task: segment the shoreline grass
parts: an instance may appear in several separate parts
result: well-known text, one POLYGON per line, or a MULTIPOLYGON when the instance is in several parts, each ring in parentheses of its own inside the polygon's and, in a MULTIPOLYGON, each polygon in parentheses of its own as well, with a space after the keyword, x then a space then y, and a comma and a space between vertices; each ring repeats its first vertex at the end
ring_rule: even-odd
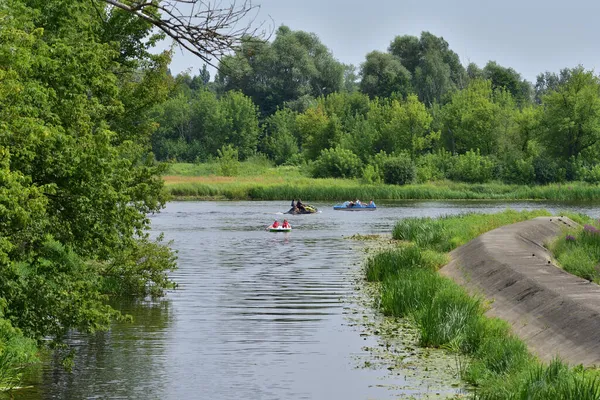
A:
POLYGON ((325 200, 336 201, 352 198, 383 200, 543 200, 566 201, 600 201, 600 186, 583 182, 571 182, 566 184, 532 185, 513 185, 501 183, 471 184, 448 181, 441 181, 406 185, 368 184, 356 179, 336 179, 332 178, 318 179, 305 177, 299 167, 271 167, 249 163, 242 165, 240 175, 235 177, 218 176, 218 168, 212 164, 173 164, 167 174, 163 176, 166 191, 176 200, 288 200, 294 198, 300 198, 309 201, 325 200))
POLYGON ((448 261, 447 252, 468 242, 482 233, 501 226, 548 214, 545 210, 519 212, 509 210, 494 215, 470 214, 438 218, 412 218, 399 221, 393 230, 393 239, 402 240, 403 245, 397 248, 385 250, 368 259, 365 272, 367 281, 381 282, 380 305, 385 315, 411 319, 420 331, 420 345, 426 347, 440 347, 450 350, 469 361, 461 363, 461 377, 472 387, 475 399, 600 399, 600 370, 571 367, 557 359, 545 365, 528 352, 526 345, 510 332, 510 325, 501 319, 485 317, 486 304, 483 299, 471 296, 461 287, 448 278, 439 275, 437 271, 448 261))
POLYGON ((575 219, 571 217, 582 226, 572 229, 566 229, 563 235, 552 242, 548 246, 556 260, 558 265, 566 271, 596 284, 600 284, 600 220, 595 220, 590 217, 580 216, 579 220, 575 219))

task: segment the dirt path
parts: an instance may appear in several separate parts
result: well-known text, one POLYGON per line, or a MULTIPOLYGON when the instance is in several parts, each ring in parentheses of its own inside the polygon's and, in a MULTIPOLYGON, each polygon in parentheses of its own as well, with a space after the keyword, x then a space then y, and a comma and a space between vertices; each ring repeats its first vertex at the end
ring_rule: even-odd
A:
POLYGON ((502 318, 511 324, 514 332, 526 342, 531 350, 542 359, 548 361, 557 356, 571 364, 600 365, 600 286, 570 274, 552 264, 551 254, 542 246, 548 241, 560 235, 564 227, 577 225, 571 219, 559 217, 540 217, 531 220, 499 228, 484 234, 451 253, 452 261, 440 270, 442 274, 450 277, 473 293, 479 293, 492 302, 487 315, 502 318))

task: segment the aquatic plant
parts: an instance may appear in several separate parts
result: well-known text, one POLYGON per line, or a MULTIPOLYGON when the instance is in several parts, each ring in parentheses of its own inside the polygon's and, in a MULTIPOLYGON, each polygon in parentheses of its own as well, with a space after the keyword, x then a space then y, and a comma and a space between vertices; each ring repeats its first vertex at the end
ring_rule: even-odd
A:
MULTIPOLYGON (((434 219, 428 218, 415 218, 399 221, 394 229, 394 238, 412 242, 398 249, 388 250, 368 259, 366 273, 370 281, 381 281, 380 304, 384 314, 400 317, 409 317, 416 325, 420 333, 419 345, 445 348, 468 358, 466 365, 461 362, 460 375, 474 387, 474 397, 480 399, 600 399, 600 372, 579 367, 571 368, 557 359, 547 365, 541 363, 529 353, 525 344, 511 333, 507 322, 484 316, 485 307, 480 299, 471 297, 459 285, 435 272, 444 264, 445 255, 438 251, 448 251, 491 229, 542 215, 548 215, 546 211, 526 212, 507 211, 493 215, 471 214, 434 219)), ((596 243, 600 243, 595 231, 587 228, 596 243)), ((574 249, 579 249, 580 240, 568 242, 577 244, 574 249)), ((567 243, 567 238, 563 236, 561 243, 567 243)))

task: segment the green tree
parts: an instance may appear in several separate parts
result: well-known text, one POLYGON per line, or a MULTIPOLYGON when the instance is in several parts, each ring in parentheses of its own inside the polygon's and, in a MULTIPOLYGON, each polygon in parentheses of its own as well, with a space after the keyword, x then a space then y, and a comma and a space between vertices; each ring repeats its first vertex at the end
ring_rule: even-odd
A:
POLYGON ((188 143, 198 142, 202 144, 199 149, 203 152, 196 154, 192 154, 188 161, 193 161, 197 156, 204 160, 209 156, 216 156, 217 152, 226 141, 223 128, 226 122, 226 118, 222 110, 221 103, 213 92, 206 90, 200 90, 195 93, 191 101, 191 124, 192 134, 188 143))
POLYGON ((341 147, 350 150, 360 158, 363 163, 367 163, 375 154, 375 149, 380 137, 380 133, 368 119, 362 117, 357 119, 349 133, 343 136, 341 140, 341 147))
POLYGON ((404 96, 411 91, 411 74, 402 64, 397 58, 390 54, 384 53, 378 51, 374 51, 366 55, 366 60, 361 67, 361 77, 360 90, 371 98, 378 97, 390 97, 394 92, 404 96))
POLYGON ((412 36, 398 36, 391 42, 388 51, 401 62, 404 67, 411 73, 413 90, 418 94, 420 100, 429 106, 436 102, 442 102, 446 96, 456 90, 465 87, 467 79, 466 71, 460 62, 458 55, 449 48, 449 44, 441 37, 436 36, 428 32, 422 32, 420 38, 412 36))
POLYGON ((272 114, 285 103, 294 101, 306 95, 317 97, 339 91, 343 85, 344 66, 336 60, 328 49, 321 43, 316 35, 300 31, 293 31, 284 25, 277 30, 275 39, 272 43, 262 42, 250 37, 246 38, 234 55, 223 57, 216 80, 221 86, 221 91, 239 90, 251 98, 259 108, 263 116, 272 114))
POLYGON ((314 160, 318 157, 322 150, 336 147, 339 143, 341 138, 341 124, 339 118, 336 116, 329 117, 324 111, 323 107, 319 106, 307 110, 306 113, 299 115, 296 119, 296 126, 302 141, 302 149, 308 160, 314 160))
POLYGON ((419 101, 416 95, 409 95, 405 101, 397 108, 398 112, 394 117, 393 124, 396 128, 396 143, 395 150, 406 150, 413 160, 425 151, 431 150, 433 145, 440 137, 440 133, 431 131, 430 127, 432 119, 424 104, 419 101))
POLYGON ((264 136, 261 138, 259 148, 264 153, 270 158, 274 160, 276 164, 283 164, 292 159, 299 151, 298 139, 295 135, 296 127, 296 120, 297 114, 289 109, 280 109, 274 114, 266 118, 264 125, 264 136))
POLYGON ((531 84, 521 78, 521 75, 511 68, 506 68, 499 65, 494 61, 489 61, 483 69, 483 77, 490 80, 492 83, 492 88, 497 89, 501 88, 508 91, 519 105, 525 105, 531 103, 533 99, 533 88, 531 84))
MULTIPOLYGON (((160 175, 165 168, 155 163, 149 150, 150 138, 154 125, 148 117, 152 106, 164 100, 169 91, 167 74, 168 54, 151 55, 143 51, 145 46, 132 46, 125 41, 152 35, 149 24, 130 25, 85 1, 33 1, 8 0, 0 3, 0 101, 0 163, 2 182, 1 210, 11 213, 0 225, 0 287, 4 319, 34 340, 50 337, 59 340, 70 328, 91 331, 107 327, 110 320, 120 315, 107 305, 103 288, 115 259, 126 259, 136 267, 136 276, 143 288, 136 294, 159 293, 170 285, 166 272, 175 266, 171 250, 148 239, 148 213, 158 211, 165 202, 160 175), (127 25, 129 31, 105 28, 105 23, 127 25), (155 263, 144 263, 150 257, 154 257, 155 263)), ((5 345, 0 337, 0 349, 5 345)))
POLYGON ((223 133, 222 144, 230 144, 237 148, 239 152, 240 159, 244 160, 248 157, 256 153, 259 135, 258 114, 257 108, 249 97, 247 97, 240 92, 230 91, 224 95, 220 101, 220 106, 224 119, 224 123, 221 129, 223 133))
POLYGON ((454 93, 450 102, 442 108, 443 129, 442 134, 448 150, 454 153, 463 154, 470 150, 480 150, 483 155, 493 154, 498 147, 499 138, 497 126, 500 107, 494 103, 491 82, 486 80, 475 80, 465 89, 454 93))
POLYGON ((552 154, 565 160, 578 156, 584 151, 598 144, 600 137, 600 80, 590 71, 585 71, 581 66, 570 71, 564 83, 560 84, 556 90, 552 90, 542 97, 544 108, 542 120, 543 124, 542 139, 543 143, 552 154))

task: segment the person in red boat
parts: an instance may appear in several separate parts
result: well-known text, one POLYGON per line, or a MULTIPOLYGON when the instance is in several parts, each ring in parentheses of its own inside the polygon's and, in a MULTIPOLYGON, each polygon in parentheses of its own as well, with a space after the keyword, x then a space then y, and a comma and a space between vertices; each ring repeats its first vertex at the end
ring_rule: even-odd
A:
POLYGON ((282 226, 282 228, 286 228, 287 229, 291 228, 291 226, 287 220, 288 219, 284 219, 282 226))

